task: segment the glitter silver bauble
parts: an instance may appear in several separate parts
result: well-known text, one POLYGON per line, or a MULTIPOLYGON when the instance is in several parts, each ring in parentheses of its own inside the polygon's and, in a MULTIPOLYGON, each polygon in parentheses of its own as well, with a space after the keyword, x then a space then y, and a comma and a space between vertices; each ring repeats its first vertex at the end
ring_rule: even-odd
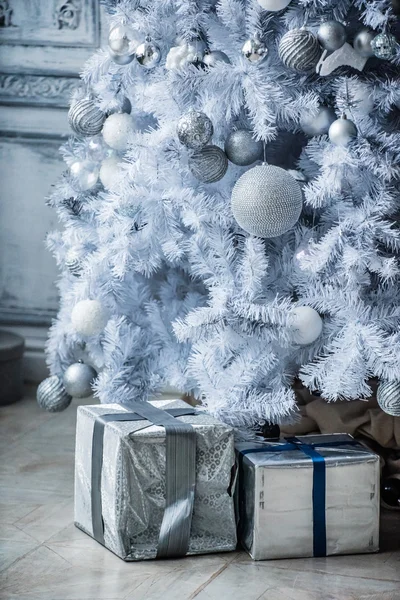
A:
POLYGON ((377 400, 378 404, 383 411, 388 414, 396 417, 400 417, 400 383, 396 381, 391 382, 381 382, 378 387, 377 392, 377 400))
POLYGON ((105 118, 105 114, 99 110, 92 100, 88 98, 84 98, 73 104, 69 110, 68 115, 68 120, 70 126, 76 134, 84 136, 93 136, 98 134, 101 132, 105 118))
POLYGON ((141 38, 139 37, 139 33, 133 30, 129 27, 125 25, 118 25, 110 30, 108 41, 110 57, 118 64, 123 65, 130 63, 134 58, 136 49, 141 42, 141 38))
POLYGON ((309 136, 315 136, 327 134, 329 130, 330 126, 337 118, 335 112, 332 108, 322 105, 318 107, 318 112, 314 115, 310 115, 303 117, 300 121, 300 126, 304 133, 309 136))
POLYGON ((331 125, 328 133, 330 141, 334 144, 340 146, 347 146, 357 135, 357 129, 355 125, 352 121, 348 119, 344 116, 340 118, 335 120, 331 125))
POLYGON ((189 160, 189 168, 195 178, 204 183, 212 183, 221 180, 226 173, 228 166, 228 159, 222 149, 214 145, 210 145, 204 147, 193 154, 189 160))
POLYGON ((89 160, 75 161, 70 167, 70 172, 72 177, 77 184, 80 190, 83 191, 89 190, 95 186, 98 180, 99 172, 99 168, 98 164, 89 160))
POLYGON ((263 150, 263 145, 262 141, 257 141, 253 136, 252 132, 247 130, 237 130, 230 133, 225 142, 225 152, 229 160, 236 165, 245 166, 249 165, 262 158, 263 150))
POLYGON ((244 44, 242 48, 242 54, 249 62, 254 63, 261 63, 266 57, 268 53, 268 49, 264 43, 259 37, 260 36, 255 35, 247 40, 244 44))
POLYGON ((317 39, 313 33, 304 29, 294 29, 287 32, 281 39, 279 43, 278 52, 280 58, 286 67, 300 73, 307 73, 314 70, 320 58, 322 51, 317 39))
POLYGON ((327 21, 321 24, 317 32, 317 38, 321 46, 326 50, 332 52, 337 50, 342 47, 345 42, 347 37, 345 28, 343 24, 337 21, 331 20, 332 21, 327 21))
POLYGON ((61 380, 58 376, 54 375, 43 380, 38 387, 37 392, 37 401, 40 407, 50 412, 60 412, 66 409, 72 401, 72 397, 67 393, 61 380))
POLYGON ((372 39, 371 46, 372 50, 375 56, 381 59, 390 59, 396 54, 396 50, 398 45, 396 39, 392 34, 380 33, 372 39))
POLYGON ((230 64, 229 58, 224 52, 217 50, 211 51, 207 50, 204 55, 202 61, 207 67, 213 67, 217 64, 222 62, 225 63, 230 64))
POLYGON ((375 32, 366 28, 362 28, 355 36, 353 42, 353 46, 356 52, 361 56, 365 58, 373 57, 374 53, 372 49, 371 44, 373 40, 376 36, 375 32))
POLYGON ((210 140, 213 134, 213 126, 211 121, 205 113, 199 111, 191 110, 180 118, 177 127, 177 133, 180 142, 188 148, 197 150, 205 146, 210 140))
POLYGON ((285 8, 290 4, 291 0, 257 0, 259 5, 266 10, 273 12, 276 12, 281 10, 285 8))
POLYGON ((86 398, 92 395, 93 392, 91 387, 97 375, 97 373, 93 367, 82 362, 78 362, 69 366, 64 373, 63 381, 66 392, 71 396, 75 398, 86 398))
POLYGON ((145 41, 137 47, 136 52, 136 58, 139 64, 143 67, 147 69, 151 69, 155 67, 160 61, 161 57, 161 52, 159 47, 155 44, 154 44, 149 36, 147 36, 145 41))
POLYGON ((270 165, 264 164, 255 167, 244 173, 235 184, 232 193, 232 209, 233 215, 240 227, 250 234, 264 238, 271 238, 279 236, 292 228, 298 220, 301 213, 303 200, 301 188, 297 181, 282 168, 270 165))

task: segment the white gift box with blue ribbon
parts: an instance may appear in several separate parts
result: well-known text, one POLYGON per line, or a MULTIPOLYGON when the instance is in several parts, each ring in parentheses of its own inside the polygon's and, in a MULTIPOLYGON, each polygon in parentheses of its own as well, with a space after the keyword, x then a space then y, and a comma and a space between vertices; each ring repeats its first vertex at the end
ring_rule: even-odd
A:
POLYGON ((239 518, 239 540, 254 560, 336 555, 375 552, 379 550, 380 468, 379 456, 347 434, 311 435, 284 439, 277 442, 242 442, 236 444, 239 468, 239 486, 237 492, 237 499, 239 518))

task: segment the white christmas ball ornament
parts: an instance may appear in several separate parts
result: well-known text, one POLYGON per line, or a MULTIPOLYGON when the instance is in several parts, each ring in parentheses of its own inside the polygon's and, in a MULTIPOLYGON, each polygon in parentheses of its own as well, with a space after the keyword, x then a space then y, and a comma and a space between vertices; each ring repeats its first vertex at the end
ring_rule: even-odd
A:
POLYGON ((276 12, 281 10, 285 8, 290 4, 291 0, 257 0, 260 6, 266 10, 273 12, 276 12))
POLYGON ((322 319, 316 310, 309 306, 299 306, 292 310, 293 322, 292 328, 293 330, 294 341, 300 345, 307 345, 312 343, 321 335, 323 324, 322 319))
POLYGON ((116 156, 110 156, 102 161, 99 176, 102 183, 105 188, 110 190, 115 186, 118 181, 121 174, 121 159, 116 156))
POLYGON ((71 323, 74 330, 79 334, 88 336, 100 334, 104 329, 108 321, 108 315, 107 311, 99 300, 90 300, 89 299, 78 302, 74 307, 71 314, 71 323))
POLYGON ((120 151, 126 150, 127 144, 130 136, 135 130, 135 125, 131 115, 124 113, 114 113, 107 117, 104 124, 102 132, 104 140, 111 148, 120 151))
POLYGON ((97 164, 89 160, 84 160, 80 161, 76 161, 71 165, 70 170, 71 175, 79 187, 80 191, 85 191, 90 189, 94 187, 98 181, 99 171, 97 164))

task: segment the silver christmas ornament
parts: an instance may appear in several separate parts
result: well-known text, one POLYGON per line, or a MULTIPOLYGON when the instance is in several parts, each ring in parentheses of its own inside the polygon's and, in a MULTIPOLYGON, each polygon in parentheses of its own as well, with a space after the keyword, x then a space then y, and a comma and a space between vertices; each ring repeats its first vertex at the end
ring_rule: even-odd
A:
POLYGON ((115 53, 111 50, 109 48, 109 55, 113 62, 120 66, 124 66, 130 63, 134 60, 135 56, 135 54, 120 55, 115 53))
POLYGON ((362 57, 367 58, 372 57, 374 54, 371 44, 373 40, 376 36, 375 32, 366 28, 362 28, 355 36, 353 42, 353 46, 356 52, 362 57))
POLYGON ((76 134, 84 136, 93 136, 98 134, 101 132, 105 118, 105 116, 103 112, 99 110, 92 100, 88 98, 84 98, 73 104, 69 110, 68 115, 68 120, 70 126, 76 134))
POLYGON ((294 29, 287 32, 281 39, 279 43, 278 52, 280 58, 286 67, 300 73, 307 73, 314 70, 320 58, 322 51, 317 39, 313 33, 304 29, 294 29))
POLYGON ((195 152, 189 159, 189 168, 195 178, 204 183, 212 183, 221 180, 226 173, 228 166, 228 160, 225 153, 218 147, 214 145, 209 145, 195 152))
POLYGON ((336 120, 336 116, 335 111, 331 108, 324 105, 319 106, 317 114, 313 115, 308 115, 304 117, 300 120, 300 126, 304 133, 309 136, 315 136, 327 134, 329 130, 331 124, 336 120))
POLYGON ((122 65, 127 64, 133 60, 136 49, 141 42, 141 39, 138 32, 125 25, 118 25, 110 30, 108 41, 110 56, 116 63, 122 65))
POLYGON ((396 39, 392 34, 380 33, 372 39, 371 46, 372 50, 375 56, 381 59, 390 59, 396 54, 396 50, 398 45, 396 39))
POLYGON ((272 12, 276 12, 281 10, 285 8, 290 4, 291 0, 257 0, 259 5, 264 9, 272 12))
POLYGON ((377 400, 378 404, 383 411, 391 416, 400 417, 400 383, 396 381, 390 382, 386 381, 379 384, 377 391, 377 400))
POLYGON ((230 133, 225 142, 225 152, 229 160, 236 165, 245 166, 249 165, 262 158, 263 152, 263 145, 262 141, 257 141, 253 136, 252 132, 247 130, 237 130, 230 133))
POLYGON ((58 376, 54 375, 43 380, 38 387, 37 392, 37 401, 40 407, 50 412, 60 412, 66 409, 72 401, 72 397, 67 393, 60 378, 58 376))
POLYGON ((317 32, 317 38, 321 46, 327 51, 332 52, 341 48, 346 41, 346 30, 343 24, 337 21, 330 20, 332 21, 327 21, 321 24, 317 32))
POLYGON ((230 64, 230 61, 227 55, 223 51, 215 50, 211 51, 207 50, 204 55, 202 61, 205 65, 209 67, 213 67, 217 64, 222 62, 225 63, 230 64))
POLYGON ((264 43, 259 37, 258 35, 254 35, 245 42, 242 48, 242 53, 245 58, 250 62, 255 64, 260 63, 265 59, 268 53, 268 49, 264 43))
POLYGON ((197 150, 205 146, 210 140, 213 134, 213 126, 211 121, 207 115, 199 111, 191 110, 180 118, 177 127, 177 133, 180 142, 188 148, 197 150))
POLYGON ((78 186, 81 191, 85 191, 90 189, 94 187, 98 180, 99 172, 99 168, 98 164, 89 160, 75 161, 70 167, 70 172, 72 177, 78 186))
POLYGON ((331 125, 328 133, 330 141, 334 144, 340 146, 347 146, 357 135, 357 129, 354 123, 350 120, 345 117, 347 116, 343 116, 340 118, 335 120, 331 125))
POLYGON ((271 238, 279 236, 292 228, 298 220, 302 209, 302 191, 297 181, 283 169, 279 167, 264 164, 255 167, 244 173, 235 184, 232 193, 232 209, 233 215, 238 224, 247 232, 253 235, 264 238, 271 238))
POLYGON ((130 100, 125 96, 117 95, 110 104, 107 109, 107 115, 116 113, 120 113, 131 114, 132 106, 130 100))
POLYGON ((136 50, 136 59, 140 65, 147 69, 151 69, 155 67, 160 61, 161 57, 161 52, 159 47, 155 44, 154 44, 149 36, 147 36, 145 42, 139 45, 136 50))
POLYGON ((92 395, 93 392, 91 387, 97 375, 97 373, 93 367, 82 362, 78 362, 69 366, 64 373, 63 382, 66 392, 71 396, 75 398, 85 398, 92 395))

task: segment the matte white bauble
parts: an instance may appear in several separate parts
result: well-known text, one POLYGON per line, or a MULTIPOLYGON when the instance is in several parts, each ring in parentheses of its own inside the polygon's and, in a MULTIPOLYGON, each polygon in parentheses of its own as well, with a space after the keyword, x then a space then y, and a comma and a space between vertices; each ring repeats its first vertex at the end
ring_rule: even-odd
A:
POLYGON ((260 6, 266 10, 273 12, 276 12, 281 10, 285 8, 290 4, 291 0, 257 0, 260 6))
POLYGON ((293 335, 294 341, 300 345, 307 345, 312 343, 321 335, 323 324, 322 319, 316 310, 309 306, 299 306, 292 310, 293 320, 293 335))
POLYGON ((81 191, 85 191, 90 189, 94 187, 98 181, 99 171, 97 164, 89 160, 83 160, 81 161, 76 161, 71 165, 70 170, 71 175, 81 191))
POLYGON ((121 173, 121 159, 116 156, 110 156, 102 161, 99 174, 100 180, 105 188, 110 190, 114 187, 118 180, 121 173))
POLYGON ((71 323, 74 330, 79 334, 87 336, 96 335, 100 334, 104 329, 108 321, 108 312, 99 300, 91 300, 87 299, 78 302, 74 307, 71 314, 71 323))
POLYGON ((129 114, 123 113, 114 113, 107 117, 104 124, 102 132, 104 140, 111 148, 120 151, 126 150, 127 145, 129 138, 136 128, 133 119, 129 114))
POLYGON ((346 147, 351 141, 357 137, 357 129, 354 123, 350 120, 345 117, 347 116, 343 116, 340 118, 335 120, 331 125, 328 133, 330 141, 334 144, 338 146, 346 147))

